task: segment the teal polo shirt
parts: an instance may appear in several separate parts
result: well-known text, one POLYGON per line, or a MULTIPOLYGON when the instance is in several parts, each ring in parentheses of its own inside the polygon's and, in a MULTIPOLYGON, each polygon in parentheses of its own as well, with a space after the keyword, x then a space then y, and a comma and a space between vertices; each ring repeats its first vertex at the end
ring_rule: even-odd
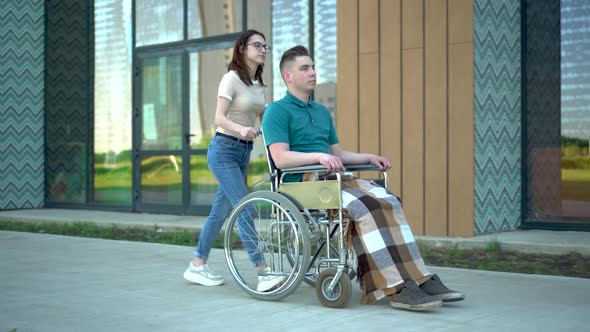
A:
POLYGON ((330 112, 326 107, 321 104, 309 99, 307 104, 287 91, 286 96, 279 100, 270 104, 265 111, 262 122, 262 126, 266 144, 270 145, 274 143, 286 143, 290 145, 290 150, 300 152, 315 152, 330 153, 330 146, 339 142, 330 112))

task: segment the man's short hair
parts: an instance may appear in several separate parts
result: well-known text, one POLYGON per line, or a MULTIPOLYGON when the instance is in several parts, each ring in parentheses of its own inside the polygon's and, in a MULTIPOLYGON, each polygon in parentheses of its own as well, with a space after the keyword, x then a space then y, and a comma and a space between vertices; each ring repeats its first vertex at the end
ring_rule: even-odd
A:
POLYGON ((301 56, 310 56, 309 52, 307 48, 301 45, 297 45, 297 46, 291 48, 283 53, 283 54, 280 61, 280 72, 283 73, 286 65, 289 61, 290 62, 294 61, 296 57, 301 56))

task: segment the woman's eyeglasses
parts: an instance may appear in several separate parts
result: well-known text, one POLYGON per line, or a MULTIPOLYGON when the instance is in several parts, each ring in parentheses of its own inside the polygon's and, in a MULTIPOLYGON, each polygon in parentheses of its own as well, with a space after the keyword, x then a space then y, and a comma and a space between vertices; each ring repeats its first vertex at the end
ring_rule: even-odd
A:
POLYGON ((267 51, 267 52, 271 50, 271 48, 269 45, 263 44, 259 42, 252 42, 254 43, 249 43, 245 45, 251 45, 255 47, 258 51, 263 51, 263 50, 267 51))

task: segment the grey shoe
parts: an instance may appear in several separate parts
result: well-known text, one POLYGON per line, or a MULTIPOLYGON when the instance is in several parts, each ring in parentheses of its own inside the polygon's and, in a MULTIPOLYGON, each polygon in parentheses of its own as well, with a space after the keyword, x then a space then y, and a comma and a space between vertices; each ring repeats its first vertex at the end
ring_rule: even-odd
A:
POLYGON ((430 310, 434 308, 442 306, 442 301, 425 293, 416 283, 415 281, 407 281, 401 291, 391 296, 390 306, 394 308, 415 311, 423 311, 430 310))
POLYGON ((465 295, 462 293, 457 291, 451 290, 444 285, 438 276, 434 274, 431 279, 420 285, 420 288, 427 294, 440 300, 444 302, 451 302, 460 301, 465 299, 465 295))

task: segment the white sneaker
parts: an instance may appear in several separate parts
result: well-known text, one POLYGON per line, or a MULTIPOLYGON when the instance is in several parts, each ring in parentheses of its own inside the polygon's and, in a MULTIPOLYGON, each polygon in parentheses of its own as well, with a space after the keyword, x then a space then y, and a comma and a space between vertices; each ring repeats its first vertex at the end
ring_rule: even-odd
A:
POLYGON ((269 268, 266 269, 259 272, 257 288, 257 291, 264 292, 272 289, 275 288, 284 282, 287 278, 284 276, 265 275, 265 272, 270 272, 269 268))
POLYGON ((188 281, 206 286, 213 286, 222 285, 224 282, 224 278, 213 271, 209 268, 207 264, 197 267, 196 268, 192 262, 190 262, 188 267, 185 271, 183 277, 188 281))

